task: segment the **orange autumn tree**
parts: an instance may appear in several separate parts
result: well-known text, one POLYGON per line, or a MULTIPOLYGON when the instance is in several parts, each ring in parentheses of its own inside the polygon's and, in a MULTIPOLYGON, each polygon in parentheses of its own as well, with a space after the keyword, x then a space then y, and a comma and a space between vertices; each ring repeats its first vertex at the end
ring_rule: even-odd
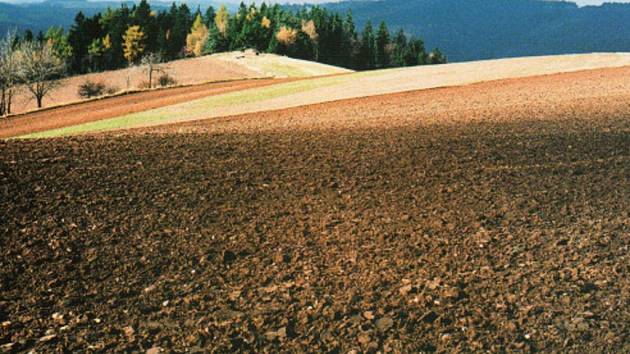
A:
POLYGON ((276 36, 277 41, 287 47, 289 47, 293 45, 296 41, 298 36, 298 31, 295 29, 284 26, 282 26, 279 30, 276 36))

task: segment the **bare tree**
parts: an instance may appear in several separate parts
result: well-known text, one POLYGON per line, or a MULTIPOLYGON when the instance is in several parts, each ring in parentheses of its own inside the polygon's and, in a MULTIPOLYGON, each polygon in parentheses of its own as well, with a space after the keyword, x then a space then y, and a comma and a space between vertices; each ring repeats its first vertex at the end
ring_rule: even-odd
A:
POLYGON ((150 90, 153 86, 152 84, 153 78, 153 73, 165 73, 165 69, 159 65, 162 61, 161 55, 153 53, 149 53, 149 54, 143 57, 141 61, 141 65, 146 68, 144 70, 148 77, 148 87, 150 90))
POLYGON ((50 44, 35 42, 24 42, 19 48, 17 55, 19 62, 19 77, 24 83, 26 87, 33 95, 37 101, 37 107, 41 109, 43 99, 54 89, 60 85, 60 80, 65 73, 66 67, 63 59, 57 56, 50 44))
POLYGON ((18 63, 14 49, 15 35, 13 32, 9 32, 4 38, 0 40, 0 116, 11 114, 11 105, 16 86, 19 82, 18 73, 18 63))

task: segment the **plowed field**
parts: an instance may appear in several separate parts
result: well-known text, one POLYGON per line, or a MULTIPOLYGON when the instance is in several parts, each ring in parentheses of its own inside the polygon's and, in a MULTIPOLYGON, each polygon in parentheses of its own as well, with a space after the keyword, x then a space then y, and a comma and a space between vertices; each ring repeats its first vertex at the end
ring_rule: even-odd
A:
POLYGON ((630 77, 617 69, 553 75, 375 97, 112 134, 41 140, 0 142, 0 346, 8 351, 93 351, 252 352, 528 352, 630 352, 630 77))

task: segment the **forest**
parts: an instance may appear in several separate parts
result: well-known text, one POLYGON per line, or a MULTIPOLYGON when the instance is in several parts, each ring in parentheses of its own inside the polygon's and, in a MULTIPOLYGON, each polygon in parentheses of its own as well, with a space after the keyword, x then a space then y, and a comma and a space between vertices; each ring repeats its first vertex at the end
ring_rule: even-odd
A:
POLYGON ((385 22, 378 24, 366 23, 360 31, 356 29, 351 10, 344 15, 318 7, 305 7, 292 11, 279 5, 255 4, 246 5, 242 2, 237 11, 231 13, 224 7, 191 10, 185 3, 178 5, 174 3, 168 10, 154 10, 146 0, 142 0, 136 5, 130 6, 123 4, 118 8, 87 16, 80 12, 76 16, 73 24, 66 33, 61 27, 50 27, 47 32, 35 35, 30 30, 15 38, 16 42, 35 41, 50 43, 57 54, 67 61, 67 68, 70 75, 116 69, 136 64, 146 55, 156 55, 163 61, 235 50, 254 49, 260 52, 272 53, 360 70, 428 64, 438 64, 446 62, 446 57, 437 49, 427 52, 421 39, 408 37, 402 30, 392 33, 385 22))

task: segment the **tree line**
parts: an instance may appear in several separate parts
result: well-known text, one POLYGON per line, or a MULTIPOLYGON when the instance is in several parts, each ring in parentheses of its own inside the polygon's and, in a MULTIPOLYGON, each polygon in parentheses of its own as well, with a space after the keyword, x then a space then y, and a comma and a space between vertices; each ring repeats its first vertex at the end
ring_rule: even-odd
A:
MULTIPOLYGON (((407 37, 402 30, 395 33, 390 32, 383 21, 376 27, 367 22, 361 33, 357 33, 351 11, 344 16, 319 7, 304 8, 294 12, 277 5, 246 5, 242 2, 235 13, 231 13, 223 6, 216 10, 210 6, 204 13, 198 8, 194 12, 184 3, 177 6, 174 2, 168 10, 154 11, 146 0, 142 0, 131 8, 124 4, 120 8, 107 10, 88 18, 81 13, 77 14, 73 25, 65 35, 62 31, 60 40, 67 44, 69 69, 71 73, 82 73, 120 68, 138 61, 148 53, 158 54, 166 61, 188 56, 196 56, 220 52, 253 48, 261 52, 273 53, 361 70, 390 67, 443 63, 447 60, 437 49, 427 53, 421 40, 407 37)), ((47 36, 39 34, 40 41, 47 36)))
POLYGON ((236 12, 230 13, 224 5, 215 10, 211 5, 203 13, 199 7, 194 12, 184 3, 178 5, 173 3, 168 10, 154 11, 146 0, 141 0, 138 4, 130 7, 125 4, 115 9, 110 8, 89 18, 79 11, 74 22, 67 32, 60 27, 52 27, 45 33, 34 34, 28 30, 21 36, 11 35, 4 39, 0 51, 0 114, 10 113, 11 85, 24 84, 34 86, 30 89, 41 108, 41 101, 53 85, 55 79, 66 74, 78 74, 116 69, 147 62, 166 61, 189 56, 197 56, 235 50, 254 49, 260 52, 274 53, 358 70, 445 63, 447 58, 437 49, 427 52, 421 39, 407 37, 402 30, 392 33, 383 21, 376 28, 369 21, 359 34, 350 11, 343 16, 319 7, 304 7, 296 11, 290 11, 278 5, 241 4, 236 12), (48 60, 47 73, 34 74, 26 68, 17 69, 13 66, 26 66, 25 55, 31 55, 31 62, 48 60), (40 83, 50 81, 49 85, 40 83))

